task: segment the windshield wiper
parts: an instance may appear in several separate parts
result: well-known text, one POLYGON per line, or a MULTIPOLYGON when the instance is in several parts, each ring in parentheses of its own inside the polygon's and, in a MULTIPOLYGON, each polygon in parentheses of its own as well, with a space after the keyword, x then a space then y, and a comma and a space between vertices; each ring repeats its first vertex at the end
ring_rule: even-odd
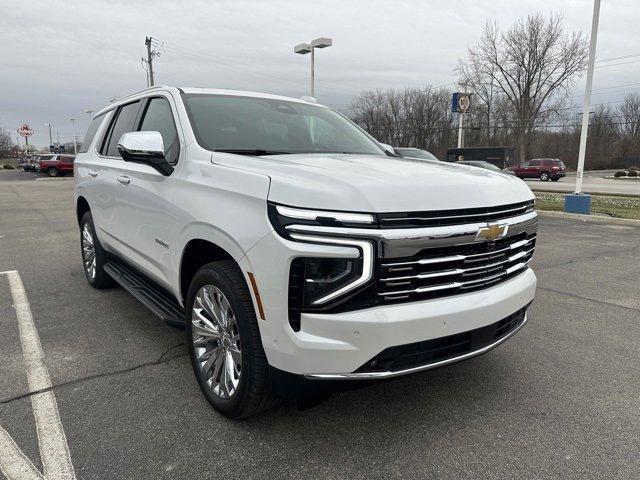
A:
POLYGON ((236 154, 257 156, 272 155, 290 154, 292 152, 260 149, 216 149, 215 152, 220 152, 236 154))

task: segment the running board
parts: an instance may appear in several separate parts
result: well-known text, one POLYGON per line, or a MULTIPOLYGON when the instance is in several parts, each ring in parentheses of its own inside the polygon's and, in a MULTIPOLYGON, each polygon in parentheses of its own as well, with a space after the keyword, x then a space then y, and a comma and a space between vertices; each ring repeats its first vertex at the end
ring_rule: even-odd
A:
POLYGON ((105 272, 111 277, 123 288, 160 318, 173 327, 184 328, 184 310, 177 302, 170 293, 134 269, 123 262, 116 259, 111 259, 104 267, 105 272))

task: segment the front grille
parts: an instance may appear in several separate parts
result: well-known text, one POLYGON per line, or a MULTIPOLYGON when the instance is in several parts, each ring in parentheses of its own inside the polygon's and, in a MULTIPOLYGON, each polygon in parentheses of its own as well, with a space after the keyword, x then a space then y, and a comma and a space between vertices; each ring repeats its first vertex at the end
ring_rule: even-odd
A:
POLYGON ((398 346, 387 348, 359 368, 356 372, 391 372, 405 370, 438 362, 479 350, 496 342, 510 333, 523 323, 527 306, 517 312, 497 322, 487 326, 461 333, 429 340, 398 346))
POLYGON ((508 218, 514 217, 532 211, 534 207, 534 200, 492 207, 449 210, 390 213, 382 213, 378 214, 378 220, 380 227, 384 229, 397 228, 412 228, 434 226, 440 226, 459 225, 472 223, 493 222, 508 218))
POLYGON ((439 248, 426 249, 411 257, 388 259, 380 259, 376 294, 381 303, 414 301, 463 293, 488 287, 506 280, 522 272, 532 258, 536 239, 536 234, 528 235, 524 232, 518 235, 496 241, 439 248))

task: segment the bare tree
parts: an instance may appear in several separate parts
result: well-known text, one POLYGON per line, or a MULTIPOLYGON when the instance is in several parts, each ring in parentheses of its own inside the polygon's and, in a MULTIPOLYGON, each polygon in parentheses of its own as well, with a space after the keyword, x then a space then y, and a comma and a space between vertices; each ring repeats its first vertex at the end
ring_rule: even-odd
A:
POLYGON ((634 93, 626 96, 624 101, 619 108, 619 116, 621 127, 621 138, 620 155, 624 157, 636 156, 640 157, 640 94, 634 93))
POLYGON ((10 135, 4 128, 0 127, 0 157, 8 155, 12 148, 13 144, 10 135))
POLYGON ((518 21, 504 33, 495 22, 487 22, 477 45, 468 49, 467 58, 459 62, 458 71, 462 82, 470 85, 479 98, 486 102, 490 113, 495 92, 507 99, 513 109, 520 159, 526 158, 531 145, 532 134, 536 127, 558 113, 562 99, 559 95, 585 70, 589 46, 581 33, 564 33, 562 15, 552 15, 547 18, 538 13, 518 21))
POLYGON ((449 102, 451 94, 449 90, 428 86, 423 88, 414 88, 401 90, 373 91, 366 91, 355 97, 350 104, 349 112, 352 119, 380 141, 397 146, 409 146, 426 149, 443 157, 451 141, 453 128, 449 102))

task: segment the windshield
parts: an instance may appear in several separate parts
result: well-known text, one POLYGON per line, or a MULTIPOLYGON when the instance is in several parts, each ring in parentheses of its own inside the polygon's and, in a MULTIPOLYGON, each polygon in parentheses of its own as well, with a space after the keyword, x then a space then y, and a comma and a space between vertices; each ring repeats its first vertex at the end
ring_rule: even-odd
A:
POLYGON ((502 171, 500 168, 495 165, 488 162, 478 162, 480 166, 486 169, 497 171, 502 171))
POLYGON ((429 152, 425 150, 414 148, 398 148, 395 150, 405 157, 422 159, 435 160, 439 160, 429 152))
POLYGON ((208 150, 257 155, 299 153, 339 153, 385 155, 384 151, 372 140, 357 127, 339 114, 325 107, 281 100, 227 95, 199 94, 185 94, 183 98, 191 124, 199 144, 208 150))

